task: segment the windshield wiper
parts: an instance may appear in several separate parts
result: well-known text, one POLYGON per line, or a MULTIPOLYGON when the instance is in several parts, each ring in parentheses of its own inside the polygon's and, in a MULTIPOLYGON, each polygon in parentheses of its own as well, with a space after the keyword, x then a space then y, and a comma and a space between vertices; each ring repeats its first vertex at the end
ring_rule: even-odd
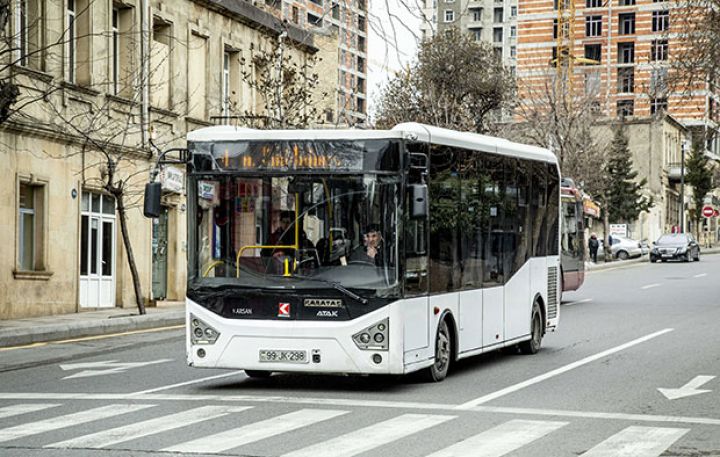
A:
POLYGON ((328 285, 344 294, 349 297, 359 302, 364 305, 367 305, 368 301, 369 300, 355 293, 341 285, 340 283, 324 279, 318 278, 314 278, 306 276, 293 276, 293 278, 300 278, 323 283, 328 285))

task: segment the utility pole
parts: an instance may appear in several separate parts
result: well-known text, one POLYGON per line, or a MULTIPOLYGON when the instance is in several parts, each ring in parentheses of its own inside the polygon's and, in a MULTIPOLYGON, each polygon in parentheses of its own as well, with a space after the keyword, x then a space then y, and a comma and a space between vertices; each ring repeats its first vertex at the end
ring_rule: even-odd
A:
POLYGON ((681 165, 680 188, 679 217, 680 234, 685 232, 685 222, 684 199, 684 181, 685 163, 685 159, 686 141, 681 141, 681 165))

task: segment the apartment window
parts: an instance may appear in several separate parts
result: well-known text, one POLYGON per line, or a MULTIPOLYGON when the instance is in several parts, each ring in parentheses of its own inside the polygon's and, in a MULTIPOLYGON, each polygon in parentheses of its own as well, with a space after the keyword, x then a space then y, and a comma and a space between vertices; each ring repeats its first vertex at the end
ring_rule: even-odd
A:
POLYGON ((512 58, 516 58, 516 48, 515 46, 511 46, 510 49, 510 57, 512 58))
POLYGON ((366 48, 365 43, 365 37, 361 36, 358 36, 357 39, 357 46, 359 51, 364 52, 365 52, 366 48))
POLYGON ((14 59, 18 64, 39 70, 43 69, 43 61, 41 57, 43 46, 43 8, 44 2, 41 0, 17 0, 15 4, 15 30, 14 45, 17 52, 14 59))
POLYGON ((87 85, 91 85, 90 56, 90 44, 92 39, 89 0, 67 0, 66 7, 66 21, 67 39, 65 45, 66 69, 65 74, 67 81, 76 84, 87 85))
POLYGON ((323 0, 310 0, 312 3, 322 6, 323 2, 323 0))
POLYGON ((18 210, 17 227, 17 255, 16 272, 45 271, 44 257, 44 234, 45 230, 44 221, 45 196, 46 184, 21 180, 18 184, 18 195, 17 206, 18 210))
POLYGON ((585 94, 590 96, 599 94, 600 89, 600 85, 601 81, 600 76, 600 72, 595 71, 585 73, 585 94))
POLYGON ((517 35, 517 30, 516 26, 510 26, 510 37, 516 37, 517 35))
POLYGON ((586 16, 586 37, 594 37, 601 36, 602 32, 602 16, 598 15, 592 16, 586 16))
POLYGON ((70 82, 74 83, 76 78, 76 45, 77 29, 75 7, 75 0, 68 0, 67 7, 67 32, 68 34, 66 46, 67 66, 66 78, 70 82))
POLYGON ((619 15, 620 29, 620 34, 626 35, 635 33, 635 13, 624 13, 619 15))
POLYGON ((653 40, 651 43, 651 52, 650 61, 664 61, 668 60, 668 39, 662 40, 653 40))
POLYGON ((482 17, 483 9, 481 8, 471 8, 470 10, 472 14, 472 19, 475 23, 476 22, 482 21, 482 17))
POLYGON ((514 18, 515 17, 517 16, 517 6, 511 6, 510 9, 510 16, 514 18))
POLYGON ((362 57, 358 56, 357 59, 357 71, 364 73, 365 71, 365 59, 362 57))
POLYGON ((471 34, 472 32, 475 41, 478 42, 482 41, 482 29, 480 28, 474 28, 476 29, 471 29, 471 34))
POLYGON ((366 92, 365 85, 365 79, 363 78, 358 77, 357 80, 357 84, 356 91, 360 93, 364 93, 366 92))
POLYGON ((602 6, 602 0, 586 0, 586 8, 597 8, 602 6))
MULTIPOLYGON (((174 81, 171 77, 172 44, 172 25, 157 17, 153 17, 153 32, 150 50, 150 66, 151 70, 150 77, 150 102, 152 106, 165 109, 171 109, 171 85, 174 81)), ((121 22, 132 23, 132 9, 127 8, 119 10, 121 22)), ((131 52, 129 48, 133 45, 128 42, 132 39, 125 34, 120 34, 128 43, 122 46, 119 55, 128 59, 127 55, 131 52)), ((121 62, 121 69, 124 68, 128 93, 132 88, 132 73, 128 72, 129 63, 125 68, 121 62)))
POLYGON ((230 52, 223 52, 222 84, 221 102, 222 108, 222 116, 228 116, 230 112, 230 64, 231 56, 230 52))
POLYGON ((668 72, 667 68, 657 68, 652 70, 650 80, 650 93, 658 95, 663 95, 667 93, 667 76, 668 72))
POLYGON ((553 38, 556 39, 557 39, 558 35, 558 21, 557 19, 553 19, 553 38))
POLYGON ((444 18, 446 23, 453 22, 454 20, 454 11, 452 10, 445 10, 445 13, 444 18))
POLYGON ((365 112, 365 100, 362 98, 357 98, 356 107, 356 111, 363 113, 365 112))
POLYGON ((634 67, 624 67, 618 69, 618 93, 634 93, 634 67))
POLYGON ((503 21, 503 8, 494 8, 494 13, 493 20, 494 18, 494 23, 502 23, 503 21))
POLYGON ((366 30, 366 20, 365 16, 358 16, 358 29, 363 32, 367 31, 366 30))
POLYGON ((667 98, 652 98, 651 103, 650 109, 652 115, 658 114, 658 113, 667 111, 668 107, 668 102, 667 98))
POLYGON ((265 3, 272 8, 277 9, 281 9, 281 4, 280 0, 266 0, 265 3))
POLYGON ((500 27, 493 29, 493 42, 496 43, 502 43, 503 39, 503 29, 500 27))
POLYGON ((634 100, 618 100, 617 105, 616 112, 618 117, 633 116, 634 110, 634 100))
POLYGON ((636 1, 634 0, 620 0, 619 3, 620 6, 631 6, 636 4, 636 1))
POLYGON ((669 28, 669 11, 653 11, 652 16, 652 31, 655 32, 667 31, 669 28))
POLYGON ((597 65, 601 63, 602 48, 601 44, 588 44, 584 46, 584 58, 592 60, 597 62, 592 65, 597 65))
POLYGON ((634 63, 634 43, 618 43, 618 64, 627 64, 634 63))
POLYGON ((120 68, 120 44, 119 21, 119 13, 118 8, 113 8, 111 21, 112 31, 112 69, 111 73, 113 94, 118 94, 119 90, 120 68))
MULTIPOLYGON (((298 7, 294 6, 292 6, 292 12, 291 14, 292 22, 296 24, 299 24, 299 11, 298 7)), ((340 16, 336 17, 335 16, 336 12, 340 11, 339 10, 339 6, 337 4, 333 6, 333 16, 336 20, 340 16)))
POLYGON ((307 22, 312 25, 316 27, 321 27, 323 26, 323 22, 322 18, 311 13, 307 13, 307 22))
POLYGON ((358 7, 360 11, 366 11, 366 0, 358 0, 358 7))

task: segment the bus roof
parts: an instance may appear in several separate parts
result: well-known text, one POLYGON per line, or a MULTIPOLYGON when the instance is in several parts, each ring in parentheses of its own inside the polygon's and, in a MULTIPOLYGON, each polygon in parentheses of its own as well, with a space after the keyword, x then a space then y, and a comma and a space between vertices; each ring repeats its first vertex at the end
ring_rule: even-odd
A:
POLYGON ((403 123, 397 125, 391 130, 331 129, 300 130, 273 130, 270 136, 268 130, 264 130, 227 126, 216 126, 199 129, 188 133, 187 140, 193 142, 230 141, 305 140, 357 140, 380 139, 398 139, 415 140, 479 151, 488 152, 557 164, 557 159, 548 149, 513 142, 500 138, 466 132, 462 132, 416 123, 403 123))

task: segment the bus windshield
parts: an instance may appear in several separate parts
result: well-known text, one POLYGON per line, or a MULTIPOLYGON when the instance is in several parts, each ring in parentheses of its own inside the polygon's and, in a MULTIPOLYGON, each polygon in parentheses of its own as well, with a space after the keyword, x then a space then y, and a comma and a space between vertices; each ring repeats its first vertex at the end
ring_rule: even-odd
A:
POLYGON ((285 174, 251 176, 200 174, 190 178, 189 200, 195 223, 190 226, 190 281, 195 286, 233 286, 260 288, 325 288, 341 286, 347 288, 378 290, 391 288, 397 284, 397 235, 400 183, 398 178, 373 174, 336 175, 322 174, 285 174))

